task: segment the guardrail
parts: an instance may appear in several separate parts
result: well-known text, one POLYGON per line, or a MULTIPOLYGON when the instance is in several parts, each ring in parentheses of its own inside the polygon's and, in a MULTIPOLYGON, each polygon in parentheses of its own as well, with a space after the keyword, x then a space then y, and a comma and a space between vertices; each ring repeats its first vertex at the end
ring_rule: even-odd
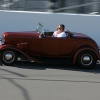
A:
POLYGON ((89 3, 78 5, 66 7, 61 8, 53 10, 55 11, 53 12, 62 11, 60 10, 65 10, 77 8, 87 6, 96 4, 100 3, 100 2, 93 2, 89 3))

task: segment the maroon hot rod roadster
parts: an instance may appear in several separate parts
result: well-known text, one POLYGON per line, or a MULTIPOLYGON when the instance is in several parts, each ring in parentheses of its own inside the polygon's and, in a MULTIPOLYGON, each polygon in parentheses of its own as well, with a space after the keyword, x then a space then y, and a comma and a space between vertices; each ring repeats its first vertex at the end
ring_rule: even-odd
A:
POLYGON ((42 25, 39 23, 37 27, 36 31, 26 32, 4 32, 2 35, 2 37, 0 43, 0 62, 5 65, 10 65, 14 64, 20 57, 20 60, 26 59, 32 61, 39 63, 70 63, 77 64, 79 67, 84 68, 93 68, 98 60, 100 60, 100 54, 97 43, 91 38, 88 36, 84 34, 76 33, 68 31, 66 31, 66 33, 67 37, 63 38, 52 37, 53 32, 45 32, 45 31, 42 25))

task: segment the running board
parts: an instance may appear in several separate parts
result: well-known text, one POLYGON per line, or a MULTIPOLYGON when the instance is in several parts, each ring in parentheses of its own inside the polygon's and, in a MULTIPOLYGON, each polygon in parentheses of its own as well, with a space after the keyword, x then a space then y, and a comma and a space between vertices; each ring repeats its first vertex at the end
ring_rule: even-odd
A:
POLYGON ((54 60, 50 59, 49 60, 47 59, 40 59, 42 60, 38 59, 40 62, 50 64, 48 63, 53 64, 72 64, 72 61, 70 60, 56 60, 52 59, 54 60))
MULTIPOLYGON (((38 62, 37 63, 41 62, 40 63, 53 64, 72 64, 72 60, 65 59, 67 60, 63 59, 51 59, 39 58, 35 58, 38 62)), ((33 60, 32 61, 26 58, 18 58, 18 61, 24 61, 37 62, 33 60)))

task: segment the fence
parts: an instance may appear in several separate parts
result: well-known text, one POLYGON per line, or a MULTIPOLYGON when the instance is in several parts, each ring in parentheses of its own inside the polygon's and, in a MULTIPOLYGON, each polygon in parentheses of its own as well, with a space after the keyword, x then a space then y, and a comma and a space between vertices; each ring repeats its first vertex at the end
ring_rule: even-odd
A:
POLYGON ((19 10, 26 11, 39 11, 46 12, 48 9, 48 0, 0 0, 0 6, 1 4, 0 9, 3 10, 18 10, 21 11, 19 10))
POLYGON ((50 0, 0 0, 0 10, 10 10, 29 11, 47 12, 52 11, 58 13, 56 12, 72 13, 89 13, 96 14, 100 14, 100 1, 98 0, 56 0, 56 2, 54 3, 50 2, 50 0), (52 9, 53 8, 55 9, 52 9))

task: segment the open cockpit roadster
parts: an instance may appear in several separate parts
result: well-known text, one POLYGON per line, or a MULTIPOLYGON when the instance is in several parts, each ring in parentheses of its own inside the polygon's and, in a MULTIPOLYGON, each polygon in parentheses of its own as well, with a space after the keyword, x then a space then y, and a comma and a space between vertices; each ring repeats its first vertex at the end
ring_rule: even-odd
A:
POLYGON ((17 60, 19 57, 22 61, 24 59, 28 59, 28 60, 40 63, 70 63, 77 64, 82 68, 90 68, 94 67, 98 59, 99 61, 100 59, 100 53, 98 47, 98 46, 95 41, 88 36, 84 34, 77 33, 66 31, 67 37, 61 38, 52 37, 53 32, 48 32, 44 30, 43 26, 39 23, 37 27, 36 31, 24 32, 4 32, 2 35, 0 49, 0 60, 2 64, 6 65, 10 65, 14 64, 17 60))

